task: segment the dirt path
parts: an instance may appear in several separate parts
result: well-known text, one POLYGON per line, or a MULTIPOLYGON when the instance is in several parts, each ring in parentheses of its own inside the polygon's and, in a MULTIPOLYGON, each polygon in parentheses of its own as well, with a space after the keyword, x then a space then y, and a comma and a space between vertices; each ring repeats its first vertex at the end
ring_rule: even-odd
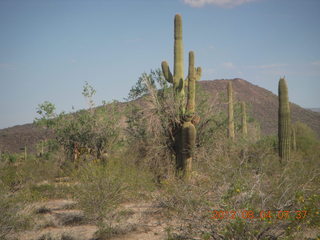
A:
MULTIPOLYGON (((58 199, 49 201, 34 203, 29 210, 33 213, 35 225, 34 229, 31 231, 24 232, 17 235, 18 239, 23 240, 91 240, 95 239, 95 233, 98 229, 97 226, 86 223, 83 212, 75 208, 76 204, 74 201, 65 199, 58 199)), ((121 240, 161 240, 166 238, 166 226, 161 220, 159 208, 152 207, 150 203, 142 202, 144 203, 127 203, 120 206, 119 210, 122 214, 121 220, 117 223, 116 228, 119 233, 108 239, 121 240)))

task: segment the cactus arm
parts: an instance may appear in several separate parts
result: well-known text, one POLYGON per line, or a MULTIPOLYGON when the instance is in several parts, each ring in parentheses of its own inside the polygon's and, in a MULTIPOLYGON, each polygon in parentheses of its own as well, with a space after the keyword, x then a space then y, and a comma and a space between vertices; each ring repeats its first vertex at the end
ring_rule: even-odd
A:
POLYGON ((291 132, 292 140, 291 138, 292 146, 292 150, 295 151, 296 151, 297 148, 296 143, 296 135, 295 128, 292 124, 291 127, 291 132))
POLYGON ((245 102, 241 102, 241 106, 242 122, 242 132, 243 138, 246 138, 248 133, 247 126, 247 121, 246 106, 245 102))
POLYGON ((189 59, 188 78, 188 85, 187 104, 186 109, 187 115, 191 116, 194 114, 195 110, 195 86, 196 76, 194 64, 194 53, 195 52, 191 51, 189 53, 189 59))
POLYGON ((183 67, 184 63, 183 58, 183 49, 182 28, 182 19, 181 15, 177 14, 176 13, 174 20, 174 68, 173 83, 176 95, 176 98, 181 108, 180 110, 183 115, 185 111, 185 109, 182 105, 184 102, 185 95, 184 86, 185 85, 184 78, 184 71, 183 67))
POLYGON ((184 81, 185 87, 185 89, 188 89, 188 82, 189 80, 188 75, 184 81))
POLYGON ((182 19, 181 15, 177 14, 175 15, 174 24, 174 77, 176 82, 177 80, 177 84, 181 79, 185 78, 182 76, 184 75, 183 70, 183 49, 182 30, 182 19))
POLYGON ((163 61, 161 64, 162 70, 165 78, 169 83, 173 83, 173 77, 168 64, 166 61, 163 61))
POLYGON ((202 71, 201 67, 197 67, 196 70, 196 80, 199 81, 201 79, 202 71))

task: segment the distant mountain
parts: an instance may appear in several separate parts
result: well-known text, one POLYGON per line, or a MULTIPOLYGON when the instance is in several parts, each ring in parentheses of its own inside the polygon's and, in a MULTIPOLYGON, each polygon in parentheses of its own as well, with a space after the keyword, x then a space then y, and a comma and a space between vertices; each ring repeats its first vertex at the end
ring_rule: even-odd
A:
POLYGON ((45 130, 33 124, 26 124, 22 125, 18 125, 13 127, 2 129, 0 131, 0 150, 3 151, 16 152, 20 152, 24 151, 24 147, 27 146, 27 150, 33 152, 35 151, 35 144, 37 143, 45 137, 45 130))
POLYGON ((319 112, 320 114, 320 108, 307 108, 310 110, 315 112, 319 112))
MULTIPOLYGON (((220 99, 216 97, 223 92, 226 95, 227 82, 232 80, 234 92, 234 101, 243 101, 247 102, 249 114, 260 123, 262 132, 265 135, 276 134, 277 130, 278 104, 278 97, 270 91, 252 84, 245 80, 237 78, 236 79, 208 80, 199 81, 198 83, 209 95, 213 99, 220 99)), ((0 151, 19 152, 23 151, 23 147, 27 144, 29 151, 35 151, 34 144, 45 138, 45 133, 44 129, 37 127, 33 124, 26 124, 0 130, 0 151)), ((303 108, 291 102, 291 110, 292 122, 300 121, 305 123, 310 127, 320 136, 320 113, 303 108)), ((131 103, 117 103, 119 108, 124 108, 131 103)), ((143 100, 139 99, 137 102, 142 105, 143 100)))

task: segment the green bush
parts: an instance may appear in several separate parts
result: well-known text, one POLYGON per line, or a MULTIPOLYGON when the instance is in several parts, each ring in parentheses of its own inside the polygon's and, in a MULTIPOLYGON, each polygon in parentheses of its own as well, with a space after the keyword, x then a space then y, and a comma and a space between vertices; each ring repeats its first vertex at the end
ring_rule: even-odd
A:
POLYGON ((4 184, 0 180, 0 239, 7 239, 7 237, 19 231, 26 229, 30 226, 31 222, 30 217, 23 213, 23 210, 27 203, 16 195, 11 193, 9 188, 4 184))
POLYGON ((73 177, 74 181, 77 183, 74 188, 74 196, 77 201, 79 206, 84 212, 88 220, 98 224, 102 231, 104 229, 111 229, 114 214, 119 205, 126 200, 140 199, 146 196, 146 193, 150 193, 154 189, 152 181, 152 175, 125 162, 116 159, 108 161, 107 164, 99 162, 92 162, 83 166, 74 172, 73 177))
MULTIPOLYGON (((320 143, 315 132, 308 126, 305 124, 301 122, 296 122, 293 126, 295 130, 296 134, 296 142, 297 150, 301 152, 307 156, 316 156, 313 154, 318 153, 319 155, 320 143)), ((317 157, 320 157, 318 154, 317 157)))

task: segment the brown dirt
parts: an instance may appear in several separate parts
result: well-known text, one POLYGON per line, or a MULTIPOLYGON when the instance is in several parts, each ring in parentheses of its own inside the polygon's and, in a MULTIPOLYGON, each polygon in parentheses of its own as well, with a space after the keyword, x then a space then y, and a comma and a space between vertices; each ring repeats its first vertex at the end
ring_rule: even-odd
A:
MULTIPOLYGON (((95 233, 99 228, 96 226, 85 222, 83 214, 80 210, 74 209, 68 209, 75 207, 76 201, 65 199, 57 199, 35 203, 28 207, 28 211, 33 213, 35 225, 33 230, 20 233, 15 235, 20 240, 35 240, 45 239, 59 240, 64 239, 87 240, 93 240, 95 233)), ((162 222, 159 213, 159 208, 153 207, 151 203, 143 202, 139 203, 126 203, 121 205, 119 211, 125 212, 125 217, 115 226, 120 233, 108 239, 121 240, 156 240, 165 239, 166 235, 165 229, 166 225, 162 222)))

